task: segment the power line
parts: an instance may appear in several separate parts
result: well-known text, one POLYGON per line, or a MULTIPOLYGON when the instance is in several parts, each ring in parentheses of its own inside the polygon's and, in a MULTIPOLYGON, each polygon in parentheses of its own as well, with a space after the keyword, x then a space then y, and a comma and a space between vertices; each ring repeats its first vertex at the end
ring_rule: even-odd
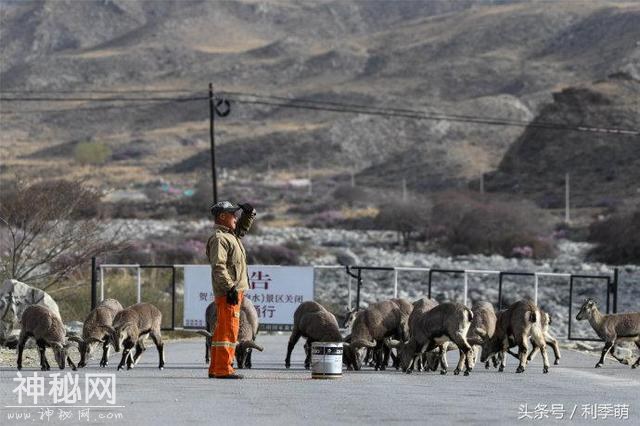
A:
MULTIPOLYGON (((531 122, 509 119, 453 114, 429 113, 418 110, 390 107, 375 107, 366 105, 299 99, 292 99, 283 97, 237 92, 219 92, 223 94, 233 95, 229 100, 239 103, 261 105, 283 108, 301 109, 342 113, 361 114, 388 117, 394 117, 421 120, 441 121, 443 120, 455 122, 477 124, 522 127, 528 127, 557 130, 629 135, 640 135, 640 130, 608 128, 586 125, 568 126, 556 123, 542 122, 531 122), (246 97, 253 98, 253 100, 245 99, 246 97)), ((175 97, 110 97, 106 98, 90 97, 52 97, 39 96, 35 97, 0 97, 0 101, 13 102, 186 102, 208 100, 207 96, 175 97)))
POLYGON ((13 102, 84 102, 82 101, 91 102, 160 102, 164 101, 177 102, 186 102, 200 100, 208 100, 207 96, 203 96, 199 97, 183 97, 179 98, 159 97, 112 97, 106 98, 84 97, 67 97, 63 98, 49 97, 12 97, 8 98, 4 97, 0 97, 0 101, 13 102))
POLYGON ((624 129, 619 129, 603 128, 591 126, 565 126, 553 123, 537 122, 513 122, 500 119, 473 117, 463 118, 441 114, 435 115, 424 113, 418 111, 414 113, 384 112, 366 109, 353 109, 306 105, 299 105, 255 100, 229 99, 235 102, 240 103, 274 106, 283 108, 304 109, 322 111, 371 115, 389 117, 398 117, 422 120, 439 121, 445 120, 455 122, 479 124, 522 127, 529 127, 558 130, 589 132, 631 135, 640 135, 640 131, 624 129))

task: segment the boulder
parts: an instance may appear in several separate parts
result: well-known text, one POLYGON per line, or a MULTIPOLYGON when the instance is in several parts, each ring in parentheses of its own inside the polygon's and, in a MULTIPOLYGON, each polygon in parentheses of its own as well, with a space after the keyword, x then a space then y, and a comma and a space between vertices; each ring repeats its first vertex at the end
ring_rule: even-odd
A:
POLYGON ((45 291, 35 288, 13 279, 6 279, 0 291, 0 343, 13 340, 11 336, 13 334, 13 330, 19 328, 19 323, 23 313, 28 306, 38 304, 45 306, 60 316, 58 305, 45 291))

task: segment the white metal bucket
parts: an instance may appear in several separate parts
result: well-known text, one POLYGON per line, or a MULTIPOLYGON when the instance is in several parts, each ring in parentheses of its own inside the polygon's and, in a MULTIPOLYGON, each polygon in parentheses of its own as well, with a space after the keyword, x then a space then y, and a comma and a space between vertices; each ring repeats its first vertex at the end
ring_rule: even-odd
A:
POLYGON ((312 378, 317 379, 333 379, 342 377, 342 372, 343 342, 313 342, 311 350, 311 364, 312 378))

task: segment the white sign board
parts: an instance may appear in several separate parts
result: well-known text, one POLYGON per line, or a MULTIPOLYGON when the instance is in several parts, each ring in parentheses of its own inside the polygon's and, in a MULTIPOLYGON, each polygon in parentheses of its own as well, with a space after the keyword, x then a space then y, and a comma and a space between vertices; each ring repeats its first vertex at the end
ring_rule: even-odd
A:
MULTIPOLYGON (((257 311, 261 327, 274 330, 284 330, 289 329, 293 322, 293 315, 297 307, 304 301, 313 300, 314 290, 314 272, 313 267, 289 267, 253 265, 249 267, 249 288, 244 295, 252 301, 257 311)), ((193 327, 200 328, 205 327, 204 315, 207 306, 214 298, 211 281, 211 270, 209 265, 194 265, 185 267, 184 318, 184 327, 193 327)))

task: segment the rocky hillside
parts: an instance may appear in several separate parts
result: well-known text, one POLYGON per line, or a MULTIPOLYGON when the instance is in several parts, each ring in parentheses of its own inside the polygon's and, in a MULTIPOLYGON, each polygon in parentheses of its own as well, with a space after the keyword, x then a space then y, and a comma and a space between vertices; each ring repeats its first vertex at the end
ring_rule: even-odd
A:
MULTIPOLYGON (((0 89, 23 91, 17 95, 65 96, 45 91, 88 90, 83 96, 113 97, 112 90, 140 97, 204 96, 209 81, 219 90, 395 108, 411 108, 425 112, 502 118, 526 123, 539 113, 554 91, 622 71, 639 78, 640 1, 582 1, 560 2, 522 1, 304 1, 258 0, 208 1, 0 1, 0 89)), ((445 118, 422 120, 283 108, 235 102, 230 116, 218 122, 219 166, 252 177, 270 168, 291 175, 305 173, 309 162, 317 175, 328 179, 354 170, 361 185, 384 186, 403 177, 414 190, 466 185, 481 174, 495 169, 524 128, 471 124, 445 118)), ((1 102, 0 141, 5 148, 0 176, 85 176, 108 188, 127 187, 159 178, 193 186, 208 169, 208 106, 206 100, 187 101, 37 103, 1 102), (90 170, 73 162, 73 146, 87 139, 107 144, 114 154, 105 166, 90 170)))
MULTIPOLYGON (((621 199, 630 198, 640 200, 640 136, 553 130, 543 128, 529 127, 510 148, 495 172, 486 177, 486 187, 491 191, 520 193, 535 199, 544 207, 561 207, 564 202, 564 182, 566 173, 570 173, 571 191, 573 204, 579 206, 591 205, 610 206, 618 204, 621 199)), ((625 129, 637 129, 640 122, 640 80, 632 78, 629 74, 620 73, 598 82, 565 89, 554 94, 553 102, 543 106, 533 122, 546 123, 564 123, 576 127, 586 125, 605 127, 610 126, 625 129)))

